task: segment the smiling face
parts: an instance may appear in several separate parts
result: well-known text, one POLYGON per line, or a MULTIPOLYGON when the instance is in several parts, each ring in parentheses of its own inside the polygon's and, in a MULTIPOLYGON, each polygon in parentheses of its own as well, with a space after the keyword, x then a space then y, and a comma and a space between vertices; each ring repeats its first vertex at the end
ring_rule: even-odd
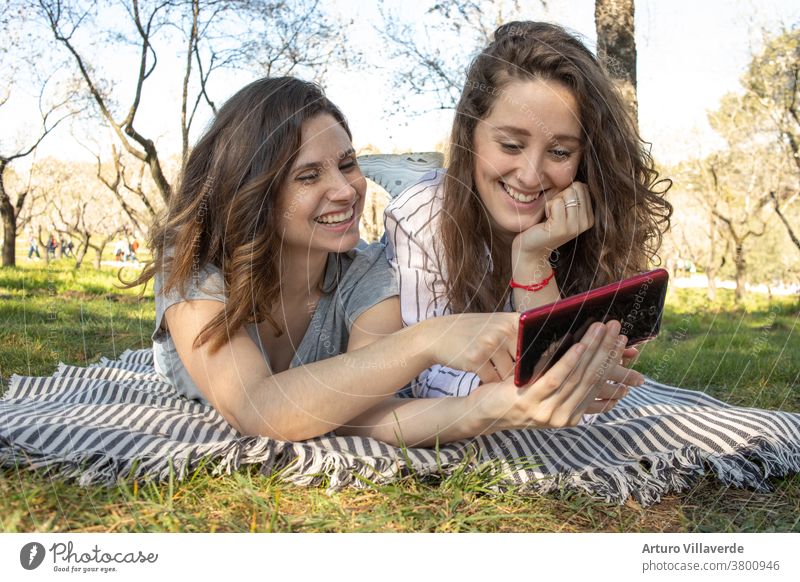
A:
POLYGON ((576 100, 570 91, 560 82, 539 80, 515 80, 510 82, 496 98, 489 116, 479 121, 474 132, 474 180, 480 197, 501 237, 513 236, 543 221, 545 217, 545 202, 569 186, 575 178, 581 159, 581 127, 576 100))
POLYGON ((354 248, 360 240, 359 222, 363 209, 366 190, 366 181, 358 166, 351 141, 343 127, 330 114, 321 114, 304 122, 301 129, 301 144, 299 152, 280 192, 278 203, 278 230, 282 237, 284 251, 298 250, 305 253, 316 250, 326 252, 343 252, 354 248))

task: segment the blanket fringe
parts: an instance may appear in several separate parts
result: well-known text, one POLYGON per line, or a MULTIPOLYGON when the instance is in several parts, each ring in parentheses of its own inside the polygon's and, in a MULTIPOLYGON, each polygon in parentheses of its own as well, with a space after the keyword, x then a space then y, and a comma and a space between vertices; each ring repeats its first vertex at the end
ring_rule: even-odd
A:
POLYGON ((623 504, 630 496, 644 507, 660 502, 664 495, 686 491, 707 475, 714 475, 722 485, 739 488, 746 488, 765 493, 774 490, 768 479, 800 472, 800 445, 790 442, 779 444, 758 436, 740 446, 737 451, 726 454, 708 453, 697 448, 688 446, 671 453, 655 454, 641 458, 638 465, 626 465, 612 470, 595 468, 534 480, 525 485, 524 489, 544 494, 551 493, 561 490, 578 490, 611 503, 623 504))
MULTIPOLYGON (((203 457, 220 459, 212 465, 213 474, 231 473, 247 465, 259 465, 262 474, 275 474, 279 480, 301 486, 326 486, 329 493, 349 487, 363 488, 390 483, 413 472, 419 477, 427 476, 447 477, 459 463, 452 461, 433 468, 409 467, 404 459, 385 456, 363 458, 349 453, 329 451, 299 443, 288 443, 255 437, 248 437, 202 449, 202 456, 193 448, 180 455, 173 456, 166 467, 157 459, 112 459, 100 453, 45 455, 25 450, 3 438, 0 465, 44 471, 48 475, 76 481, 80 486, 99 485, 112 486, 127 480, 183 481, 199 464, 203 457)), ((710 454, 689 446, 670 454, 659 454, 641 458, 638 465, 627 465, 612 470, 595 468, 529 481, 519 490, 544 494, 565 490, 580 491, 607 502, 621 504, 631 497, 644 507, 660 502, 664 495, 685 491, 706 475, 713 474, 723 485, 765 492, 773 490, 768 479, 800 471, 800 446, 793 443, 779 444, 757 436, 737 451, 727 454, 710 454)), ((513 489, 510 483, 500 489, 513 489)))
MULTIPOLYGON (((168 401, 144 369, 147 350, 125 351, 116 362, 105 358, 93 367, 81 369, 60 362, 54 375, 60 382, 12 374, 6 392, 0 398, 0 422, 13 406, 12 398, 27 399, 33 389, 49 397, 57 392, 79 393, 84 387, 107 382, 110 396, 102 404, 117 406, 122 392, 131 396, 127 404, 141 404, 140 384, 150 387, 149 407, 175 410, 216 431, 212 440, 206 443, 161 441, 176 451, 166 462, 164 456, 137 457, 134 451, 120 451, 118 458, 99 450, 45 452, 32 440, 23 443, 11 438, 12 431, 0 434, 0 466, 36 470, 85 485, 113 486, 127 480, 181 481, 206 462, 213 475, 229 474, 246 466, 256 466, 262 474, 300 486, 325 486, 329 493, 349 487, 364 488, 391 483, 407 476, 445 478, 460 470, 479 472, 470 475, 488 489, 515 490, 543 494, 564 490, 579 491, 608 502, 621 504, 631 497, 644 507, 660 502, 664 495, 686 491, 705 476, 714 476, 722 485, 764 492, 772 490, 770 479, 800 472, 800 442, 791 431, 758 434, 740 442, 734 450, 718 454, 680 441, 673 450, 621 457, 604 467, 589 467, 547 475, 535 463, 521 468, 506 447, 499 452, 480 437, 446 445, 435 453, 434 463, 428 452, 398 449, 381 445, 377 455, 360 455, 344 444, 323 438, 294 444, 261 437, 230 437, 236 433, 221 431, 222 421, 218 414, 206 415, 201 404, 168 401), (92 368, 109 367, 105 371, 92 368)), ((656 415, 680 405, 667 400, 662 404, 639 407, 638 414, 656 415)), ((175 432, 172 424, 162 433, 150 428, 152 437, 169 440, 175 432)), ((658 385, 659 389, 676 391, 681 389, 658 385)), ((796 415, 790 415, 792 426, 797 426, 796 415)), ((509 434, 509 441, 524 441, 509 434)))
POLYGON ((19 388, 20 383, 24 377, 17 374, 12 374, 9 380, 9 384, 4 394, 0 397, 0 401, 9 400, 16 397, 16 394, 19 388))

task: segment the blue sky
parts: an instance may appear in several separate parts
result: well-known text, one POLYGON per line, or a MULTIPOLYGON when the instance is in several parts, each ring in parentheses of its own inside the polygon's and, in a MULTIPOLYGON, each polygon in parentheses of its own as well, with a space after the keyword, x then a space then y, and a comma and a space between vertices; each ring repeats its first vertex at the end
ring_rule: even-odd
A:
MULTIPOLYGON (((740 90, 739 79, 761 42, 761 29, 773 30, 800 25, 800 3, 787 1, 719 0, 637 0, 635 25, 638 59, 638 89, 640 128, 644 138, 653 143, 653 153, 663 162, 673 162, 705 152, 721 144, 707 123, 706 112, 714 109, 725 92, 740 90)), ((350 119, 356 139, 375 144, 385 149, 429 149, 447 136, 451 118, 450 112, 424 114, 408 119, 396 115, 374 122, 383 114, 382 105, 385 101, 381 86, 352 88, 361 83, 363 75, 344 75, 328 83, 328 95, 341 106, 350 119)), ((596 43, 593 0, 548 1, 546 11, 537 2, 529 0, 520 4, 531 7, 524 17, 557 22, 580 34, 593 51, 596 43)), ((363 19, 369 20, 373 13, 367 4, 358 9, 363 19)))
MULTIPOLYGON (((706 152, 719 144, 706 119, 707 111, 714 109, 724 93, 739 90, 739 79, 760 43, 762 29, 771 31, 800 25, 800 3, 795 1, 717 0, 637 0, 635 24, 638 56, 639 119, 642 136, 653 144, 653 152, 658 160, 669 163, 706 152)), ((436 104, 415 101, 416 115, 392 114, 386 110, 395 89, 390 73, 376 68, 370 72, 333 70, 326 81, 328 96, 342 108, 351 123, 357 147, 372 143, 384 151, 429 150, 447 138, 452 112, 430 111, 436 104)), ((172 65, 165 50, 152 86, 147 88, 139 125, 145 134, 158 136, 160 149, 177 151, 179 139, 175 113, 179 104, 179 58, 172 65)), ((582 36, 589 47, 595 49, 594 0, 547 1, 547 10, 534 0, 519 3, 524 8, 520 17, 558 22, 582 36)), ((345 20, 355 20, 348 39, 380 65, 385 49, 380 30, 380 18, 374 2, 361 1, 328 5, 345 20)), ((0 113, 0 123, 24 135, 35 112, 21 94, 0 113)), ((39 155, 72 157, 84 155, 65 129, 47 141, 39 155)), ((252 75, 239 74, 220 79, 217 88, 218 103, 230 92, 252 79, 252 75)), ((105 65, 121 71, 134 64, 133 56, 117 53, 104 56, 105 65)), ((399 4, 405 17, 421 16, 430 1, 406 0, 399 4)), ((91 135, 98 143, 110 139, 105 131, 91 135)), ((455 47, 466 55, 473 53, 475 46, 455 47)), ((126 90, 124 82, 117 88, 126 90)))

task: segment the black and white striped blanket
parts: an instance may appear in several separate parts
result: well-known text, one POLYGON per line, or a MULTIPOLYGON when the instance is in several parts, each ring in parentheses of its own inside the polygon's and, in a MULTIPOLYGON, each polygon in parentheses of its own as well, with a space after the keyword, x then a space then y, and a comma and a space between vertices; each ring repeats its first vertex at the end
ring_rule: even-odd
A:
POLYGON ((106 360, 86 368, 61 364, 53 377, 13 377, 0 405, 0 465, 37 468, 86 484, 113 484, 122 479, 167 479, 172 471, 180 479, 205 460, 218 472, 229 472, 248 464, 258 464, 265 473, 279 471, 280 478, 301 485, 327 484, 332 491, 346 486, 367 487, 369 482, 384 483, 411 473, 421 476, 448 474, 463 465, 497 471, 499 485, 546 493, 561 488, 578 489, 619 504, 631 496, 645 506, 657 502, 666 493, 684 490, 705 473, 715 474, 723 484, 769 490, 768 478, 800 471, 800 414, 732 407, 706 395, 648 381, 644 387, 636 389, 612 411, 597 417, 593 423, 561 430, 505 431, 431 449, 415 448, 400 449, 369 438, 324 437, 298 443, 239 436, 211 407, 179 397, 154 373, 150 349, 124 352, 117 361, 106 360))

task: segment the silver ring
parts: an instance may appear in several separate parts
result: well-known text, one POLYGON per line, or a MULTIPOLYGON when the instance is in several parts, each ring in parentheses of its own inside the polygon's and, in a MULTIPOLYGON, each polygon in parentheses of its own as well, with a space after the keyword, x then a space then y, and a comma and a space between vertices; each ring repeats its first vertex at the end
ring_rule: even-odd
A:
POLYGON ((574 200, 570 200, 565 203, 565 208, 574 207, 578 207, 581 205, 580 200, 576 199, 572 199, 574 200))

